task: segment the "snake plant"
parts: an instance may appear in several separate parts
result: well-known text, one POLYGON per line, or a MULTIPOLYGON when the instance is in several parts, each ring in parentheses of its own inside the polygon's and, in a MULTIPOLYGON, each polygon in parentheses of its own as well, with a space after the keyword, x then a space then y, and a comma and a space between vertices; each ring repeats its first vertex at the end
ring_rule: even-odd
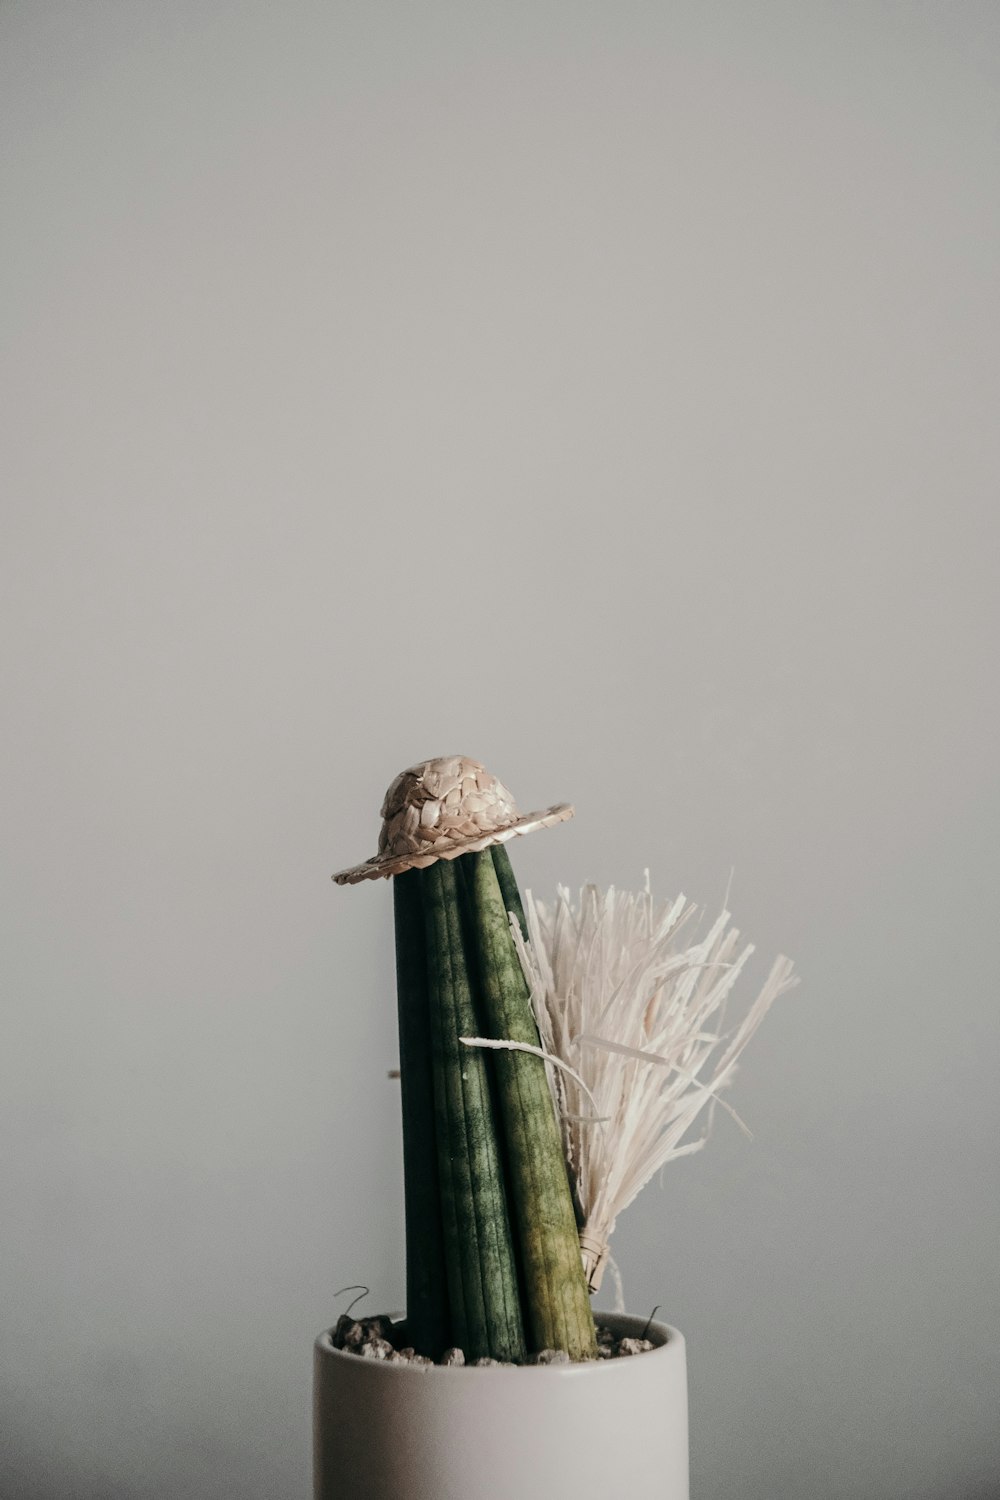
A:
POLYGON ((543 1349, 563 1350, 576 1360, 595 1355, 595 1334, 561 1136, 542 1058, 520 1050, 482 1050, 462 1040, 473 1036, 538 1046, 538 1033, 510 926, 510 915, 523 923, 521 903, 508 855, 501 843, 398 874, 393 878, 403 1119, 408 1337, 416 1348, 436 1358, 449 1346, 461 1346, 470 1361, 485 1357, 516 1363, 543 1349))

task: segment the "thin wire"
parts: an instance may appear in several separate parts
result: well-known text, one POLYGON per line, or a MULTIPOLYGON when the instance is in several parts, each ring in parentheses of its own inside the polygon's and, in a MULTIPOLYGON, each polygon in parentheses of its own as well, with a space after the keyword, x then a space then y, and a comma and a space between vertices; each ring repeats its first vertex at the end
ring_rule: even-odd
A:
POLYGON ((334 1298, 338 1297, 349 1291, 353 1290, 358 1291, 359 1295, 355 1297, 347 1307, 345 1311, 345 1315, 349 1315, 351 1311, 358 1301, 363 1300, 364 1297, 370 1295, 370 1288, 361 1284, 351 1284, 341 1289, 333 1294, 334 1298))

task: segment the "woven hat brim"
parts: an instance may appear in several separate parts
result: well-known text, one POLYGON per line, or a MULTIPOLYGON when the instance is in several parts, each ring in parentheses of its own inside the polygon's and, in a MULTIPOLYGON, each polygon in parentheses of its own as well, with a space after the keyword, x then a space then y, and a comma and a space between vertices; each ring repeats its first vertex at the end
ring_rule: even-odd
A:
POLYGON ((475 852, 495 844, 503 843, 541 828, 555 825, 572 817, 575 809, 569 804, 559 804, 544 810, 527 814, 503 828, 457 839, 423 853, 417 852, 375 856, 362 864, 332 875, 333 882, 344 885, 358 883, 364 880, 390 877, 411 869, 425 868, 442 859, 453 859, 464 853, 475 852))

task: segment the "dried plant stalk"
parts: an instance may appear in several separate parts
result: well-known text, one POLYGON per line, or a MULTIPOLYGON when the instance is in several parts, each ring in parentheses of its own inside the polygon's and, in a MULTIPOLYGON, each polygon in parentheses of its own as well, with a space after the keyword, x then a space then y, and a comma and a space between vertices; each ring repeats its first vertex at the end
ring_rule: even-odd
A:
POLYGON ((527 940, 516 920, 510 925, 529 990, 543 1049, 568 1067, 547 1066, 548 1080, 558 1115, 581 1228, 580 1239, 590 1290, 598 1290, 617 1216, 662 1166, 703 1146, 712 1112, 702 1135, 691 1139, 691 1128, 733 1078, 739 1058, 775 998, 796 984, 790 960, 780 955, 742 1020, 727 1033, 723 1030, 727 999, 754 949, 729 925, 730 914, 724 910, 702 939, 684 941, 697 909, 683 897, 655 904, 647 886, 639 894, 585 886, 575 900, 564 886, 549 905, 526 893, 524 907, 527 940))

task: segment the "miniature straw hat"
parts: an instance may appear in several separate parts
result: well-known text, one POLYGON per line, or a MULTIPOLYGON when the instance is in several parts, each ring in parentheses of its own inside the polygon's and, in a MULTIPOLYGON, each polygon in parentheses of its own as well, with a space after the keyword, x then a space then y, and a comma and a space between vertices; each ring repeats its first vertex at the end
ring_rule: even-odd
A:
POLYGON ((333 881, 343 884, 396 875, 413 868, 425 868, 440 859, 451 859, 573 817, 573 806, 562 803, 541 811, 520 815, 510 791, 479 762, 463 756, 433 758, 401 772, 389 786, 380 812, 383 820, 378 853, 364 863, 333 875, 333 881))

